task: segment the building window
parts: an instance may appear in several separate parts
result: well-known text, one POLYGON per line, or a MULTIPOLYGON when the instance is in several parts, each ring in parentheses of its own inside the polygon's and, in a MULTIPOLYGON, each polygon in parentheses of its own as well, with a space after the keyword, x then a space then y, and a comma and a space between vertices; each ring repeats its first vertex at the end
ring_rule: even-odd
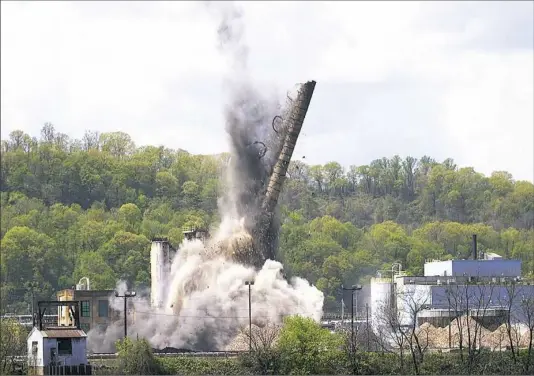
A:
POLYGON ((33 356, 37 356, 38 350, 38 342, 36 341, 32 341, 32 354, 33 356))
POLYGON ((63 338, 57 340, 58 355, 72 355, 72 340, 69 338, 63 338))
POLYGON ((99 317, 109 317, 109 302, 106 300, 99 300, 98 303, 98 313, 99 317))
POLYGON ((82 330, 86 333, 88 333, 90 330, 90 324, 86 323, 81 323, 80 327, 81 327, 82 330))
POLYGON ((90 301, 82 301, 81 304, 81 316, 84 317, 89 317, 91 316, 90 311, 90 301))

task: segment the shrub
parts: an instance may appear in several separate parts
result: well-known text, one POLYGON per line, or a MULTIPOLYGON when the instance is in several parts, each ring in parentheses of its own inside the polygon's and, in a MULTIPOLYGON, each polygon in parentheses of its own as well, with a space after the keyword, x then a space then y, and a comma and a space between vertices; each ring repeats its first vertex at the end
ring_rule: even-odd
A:
POLYGON ((115 342, 118 351, 117 358, 117 367, 121 374, 130 375, 152 375, 161 374, 162 370, 159 363, 155 358, 153 354, 152 349, 148 341, 144 339, 137 340, 133 340, 129 338, 115 342))

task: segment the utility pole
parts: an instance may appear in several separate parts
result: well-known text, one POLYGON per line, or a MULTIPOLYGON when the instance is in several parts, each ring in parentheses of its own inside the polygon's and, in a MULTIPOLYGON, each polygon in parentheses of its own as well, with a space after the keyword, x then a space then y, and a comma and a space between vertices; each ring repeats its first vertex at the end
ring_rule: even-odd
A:
POLYGON ((32 321, 32 325, 35 326, 35 310, 34 305, 35 299, 35 295, 33 285, 32 287, 31 293, 32 297, 31 307, 32 321))
POLYGON ((252 334, 251 315, 251 286, 254 285, 254 281, 245 281, 245 285, 249 286, 248 287, 248 301, 249 321, 249 352, 252 352, 252 334))
POLYGON ((127 336, 127 300, 128 298, 132 298, 136 296, 136 292, 132 291, 126 291, 123 296, 118 294, 120 293, 116 292, 115 291, 115 296, 119 298, 124 298, 124 337, 126 340, 127 336))
POLYGON ((31 295, 32 298, 31 305, 32 325, 34 326, 36 325, 35 316, 35 290, 38 286, 37 282, 34 281, 30 283, 31 295))
POLYGON ((367 351, 370 351, 370 344, 369 325, 369 306, 367 302, 366 305, 366 331, 367 347, 367 351))
POLYGON ((355 347, 354 346, 355 342, 354 333, 354 299, 355 291, 358 291, 362 289, 362 285, 353 285, 353 286, 349 288, 344 288, 342 285, 342 290, 345 291, 351 291, 351 353, 354 354, 355 347))

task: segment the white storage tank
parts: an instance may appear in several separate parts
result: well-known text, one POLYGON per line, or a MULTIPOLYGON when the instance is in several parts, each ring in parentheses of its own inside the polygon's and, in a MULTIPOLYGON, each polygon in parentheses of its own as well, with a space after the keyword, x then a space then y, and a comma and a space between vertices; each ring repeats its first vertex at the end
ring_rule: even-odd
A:
POLYGON ((378 320, 385 304, 389 303, 391 296, 392 282, 391 278, 382 278, 378 277, 376 278, 372 278, 370 282, 370 296, 371 324, 374 330, 378 330, 378 320))

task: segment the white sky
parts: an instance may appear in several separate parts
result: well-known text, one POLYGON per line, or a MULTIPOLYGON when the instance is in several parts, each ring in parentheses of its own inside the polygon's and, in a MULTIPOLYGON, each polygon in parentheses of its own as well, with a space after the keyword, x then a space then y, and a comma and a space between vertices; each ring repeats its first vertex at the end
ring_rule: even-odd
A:
MULTIPOLYGON (((294 158, 306 157, 307 163, 324 163, 335 159, 345 166, 365 164, 379 157, 429 155, 441 161, 450 156, 461 166, 471 166, 487 175, 495 170, 508 170, 517 179, 534 180, 534 2, 396 2, 246 2, 237 4, 242 7, 251 76, 264 87, 283 93, 297 83, 312 79, 318 82, 294 158)), ((44 122, 51 121, 58 131, 80 138, 86 129, 108 132, 120 130, 129 133, 138 145, 154 144, 206 154, 227 151, 223 112, 223 82, 229 65, 218 49, 217 32, 218 21, 202 2, 1 2, 1 138, 17 128, 37 137, 44 122)))

